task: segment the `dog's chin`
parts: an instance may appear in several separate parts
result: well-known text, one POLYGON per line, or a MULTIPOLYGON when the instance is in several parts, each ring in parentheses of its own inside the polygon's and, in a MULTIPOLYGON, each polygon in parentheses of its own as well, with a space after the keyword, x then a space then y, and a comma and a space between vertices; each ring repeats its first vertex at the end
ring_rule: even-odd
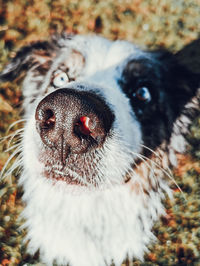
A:
POLYGON ((63 182, 63 184, 75 186, 81 186, 85 187, 87 185, 85 184, 73 176, 68 174, 63 173, 59 171, 60 172, 53 171, 49 172, 48 170, 44 170, 43 173, 44 178, 45 178, 52 181, 52 183, 56 184, 58 182, 63 182))
POLYGON ((75 192, 93 192, 101 190, 113 189, 115 186, 124 185, 126 182, 126 178, 123 178, 119 181, 115 180, 109 181, 109 176, 103 179, 100 178, 100 174, 98 173, 98 169, 93 169, 93 175, 89 174, 88 173, 88 168, 87 170, 87 174, 82 173, 76 169, 72 170, 70 166, 65 165, 65 166, 58 165, 56 166, 48 165, 46 164, 41 172, 41 176, 43 180, 45 180, 53 186, 55 187, 59 187, 65 190, 75 192))
POLYGON ((98 171, 93 169, 93 177, 92 175, 88 173, 89 169, 82 169, 82 171, 81 171, 77 169, 76 168, 72 170, 72 165, 64 165, 60 164, 54 165, 47 163, 45 163, 45 167, 43 164, 42 176, 45 180, 49 181, 54 185, 61 185, 64 187, 70 187, 76 189, 85 191, 90 190, 97 190, 103 188, 108 188, 108 184, 106 185, 103 181, 103 179, 101 182, 94 177, 98 175, 98 171))

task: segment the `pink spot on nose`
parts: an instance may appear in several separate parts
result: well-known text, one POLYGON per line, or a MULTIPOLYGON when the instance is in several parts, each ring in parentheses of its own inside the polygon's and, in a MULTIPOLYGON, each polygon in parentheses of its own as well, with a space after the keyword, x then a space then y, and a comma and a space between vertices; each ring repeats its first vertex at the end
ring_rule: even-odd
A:
POLYGON ((79 119, 80 123, 79 124, 81 132, 85 135, 90 135, 91 132, 89 128, 89 124, 90 118, 85 116, 80 117, 80 121, 79 119))

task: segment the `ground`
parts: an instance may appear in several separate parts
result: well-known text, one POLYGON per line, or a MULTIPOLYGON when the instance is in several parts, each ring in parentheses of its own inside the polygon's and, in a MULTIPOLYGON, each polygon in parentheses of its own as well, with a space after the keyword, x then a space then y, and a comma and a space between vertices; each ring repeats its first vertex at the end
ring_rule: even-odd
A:
MULTIPOLYGON (((125 39, 131 41, 140 46, 155 49, 159 47, 166 48, 174 52, 180 49, 186 44, 200 36, 200 0, 85 0, 57 0, 51 1, 33 0, 29 1, 23 0, 0 0, 0 71, 10 58, 14 56, 17 49, 31 41, 47 39, 50 34, 65 32, 86 34, 95 33, 110 39, 125 39)), ((200 114, 192 124, 188 138, 191 144, 186 155, 178 156, 179 164, 177 168, 173 170, 175 178, 183 192, 174 187, 174 201, 166 200, 165 205, 167 209, 167 214, 160 222, 156 224, 154 230, 159 240, 156 244, 149 247, 150 251, 145 257, 145 262, 134 261, 130 263, 126 262, 127 265, 200 265, 200 183, 199 179, 200 175, 200 114)), ((25 254, 25 244, 21 243, 25 232, 19 229, 21 223, 18 219, 19 215, 23 208, 21 201, 21 190, 16 188, 17 170, 13 175, 0 182, 0 265, 22 265, 26 263, 30 265, 40 265, 36 257, 31 258, 25 254)), ((8 126, 21 117, 22 111, 20 106, 22 101, 20 86, 21 78, 19 78, 13 83, 9 82, 1 84, 0 89, 0 138, 8 134, 8 126)), ((0 171, 12 152, 3 152, 8 146, 8 140, 4 140, 0 145, 0 171)), ((10 129, 11 133, 23 125, 16 125, 10 129)))

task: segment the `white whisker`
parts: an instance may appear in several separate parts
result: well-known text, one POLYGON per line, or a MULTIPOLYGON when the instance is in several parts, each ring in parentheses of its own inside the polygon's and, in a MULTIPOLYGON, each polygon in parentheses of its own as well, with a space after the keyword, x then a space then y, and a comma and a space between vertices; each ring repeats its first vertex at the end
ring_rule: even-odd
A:
MULTIPOLYGON (((146 159, 147 160, 150 161, 153 165, 159 168, 170 180, 174 183, 181 193, 185 200, 186 200, 186 199, 182 190, 178 184, 173 177, 174 176, 171 176, 169 172, 168 172, 157 163, 151 159, 143 155, 134 153, 134 155, 138 156, 138 158, 140 158, 144 163, 146 159)), ((149 169, 153 169, 149 166, 151 165, 148 165, 149 169)))
MULTIPOLYGON (((157 153, 159 152, 156 152, 150 148, 146 146, 143 144, 139 145, 153 153, 156 157, 160 159, 161 162, 163 158, 161 157, 162 156, 157 153)), ((173 175, 171 169, 169 167, 168 165, 166 169, 167 169, 167 172, 168 170, 170 174, 173 175)))
POLYGON ((26 120, 28 119, 20 119, 16 121, 11 124, 8 129, 8 133, 10 131, 12 127, 13 127, 17 124, 24 122, 28 121, 26 120))
POLYGON ((22 163, 23 161, 21 157, 20 156, 16 156, 18 157, 15 159, 15 161, 9 169, 4 173, 3 178, 5 178, 10 175, 17 169, 17 174, 16 172, 17 176, 21 170, 20 168, 22 168, 22 163))
POLYGON ((17 143, 18 142, 22 140, 23 138, 24 128, 20 129, 14 132, 12 136, 10 136, 10 138, 8 142, 8 148, 16 137, 16 139, 17 143))
POLYGON ((5 150, 5 152, 8 152, 14 149, 16 149, 16 148, 21 146, 21 143, 19 143, 12 145, 12 146, 5 150))
POLYGON ((4 178, 4 177, 6 173, 5 171, 8 165, 14 157, 18 154, 22 152, 22 147, 21 146, 15 150, 9 157, 2 169, 1 171, 0 178, 0 179, 4 178))

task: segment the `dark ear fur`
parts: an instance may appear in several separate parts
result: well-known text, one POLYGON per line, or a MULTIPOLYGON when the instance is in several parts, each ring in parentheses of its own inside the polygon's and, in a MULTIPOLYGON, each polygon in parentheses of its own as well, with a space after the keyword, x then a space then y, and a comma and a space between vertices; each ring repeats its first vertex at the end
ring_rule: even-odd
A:
POLYGON ((169 73, 168 78, 170 86, 168 86, 168 90, 173 97, 174 103, 176 106, 176 103, 183 103, 179 105, 182 106, 188 102, 193 96, 195 96, 200 86, 200 39, 198 39, 185 46, 181 50, 174 54, 167 52, 162 53, 158 54, 159 60, 163 63, 163 67, 165 71, 169 73))
POLYGON ((171 92, 172 98, 173 108, 178 110, 177 114, 184 112, 188 114, 186 115, 191 118, 199 114, 200 108, 200 39, 198 39, 185 46, 185 47, 175 54, 172 55, 171 58, 169 57, 172 80, 172 88, 175 84, 175 90, 171 92), (185 104, 190 103, 190 108, 187 108, 185 104))
POLYGON ((200 86, 200 39, 198 39, 185 46, 185 47, 174 55, 175 60, 176 62, 174 66, 173 71, 174 75, 177 75, 177 79, 178 77, 180 81, 181 79, 184 86, 185 83, 185 90, 188 87, 193 96, 194 95, 195 95, 200 86))
POLYGON ((176 59, 179 64, 183 66, 190 71, 192 72, 190 73, 199 74, 200 76, 200 39, 198 39, 185 46, 184 48, 175 54, 176 59))
POLYGON ((46 41, 38 41, 22 48, 18 51, 16 55, 11 61, 3 70, 0 74, 0 80, 3 81, 9 80, 13 80, 19 75, 21 71, 26 70, 28 69, 39 61, 39 58, 49 58, 55 49, 51 43, 46 41))

